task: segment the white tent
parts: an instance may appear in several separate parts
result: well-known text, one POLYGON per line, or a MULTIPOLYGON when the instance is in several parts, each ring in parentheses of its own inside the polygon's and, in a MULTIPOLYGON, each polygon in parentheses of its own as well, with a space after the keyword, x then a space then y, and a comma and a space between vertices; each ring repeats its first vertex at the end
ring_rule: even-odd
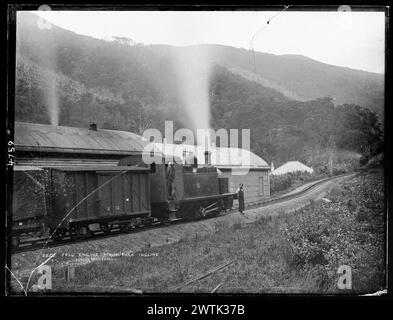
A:
POLYGON ((298 161, 290 161, 288 162, 271 172, 272 175, 282 175, 282 174, 298 172, 298 171, 303 172, 313 173, 314 170, 311 168, 298 161))

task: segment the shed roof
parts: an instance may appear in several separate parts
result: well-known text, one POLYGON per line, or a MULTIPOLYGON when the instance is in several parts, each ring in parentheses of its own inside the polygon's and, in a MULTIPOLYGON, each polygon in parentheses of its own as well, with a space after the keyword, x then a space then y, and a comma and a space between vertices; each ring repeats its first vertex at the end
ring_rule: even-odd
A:
MULTIPOLYGON (((212 147, 207 150, 211 152, 211 163, 212 165, 222 169, 240 168, 269 169, 269 165, 260 157, 254 153, 245 149, 235 148, 212 147)), ((193 156, 197 158, 198 163, 204 163, 205 159, 205 148, 201 146, 196 146, 184 144, 169 144, 153 143, 156 150, 160 151, 165 155, 177 157, 184 160, 184 151, 186 151, 186 160, 190 160, 193 156)))
POLYGON ((127 171, 149 171, 150 169, 145 167, 129 166, 63 166, 61 167, 52 167, 52 169, 62 171, 90 171, 105 172, 109 171, 114 172, 127 171))
POLYGON ((13 168, 14 171, 38 171, 43 170, 42 168, 35 166, 27 166, 19 165, 15 165, 13 168))
POLYGON ((142 152, 146 141, 143 137, 130 132, 103 129, 91 130, 87 128, 81 128, 21 122, 15 122, 15 135, 14 135, 16 150, 28 151, 61 152, 91 153, 108 154, 133 154, 142 152))
POLYGON ((298 161, 290 161, 279 167, 272 172, 273 175, 279 175, 294 172, 300 171, 301 172, 307 172, 312 173, 313 171, 313 169, 309 167, 298 161))

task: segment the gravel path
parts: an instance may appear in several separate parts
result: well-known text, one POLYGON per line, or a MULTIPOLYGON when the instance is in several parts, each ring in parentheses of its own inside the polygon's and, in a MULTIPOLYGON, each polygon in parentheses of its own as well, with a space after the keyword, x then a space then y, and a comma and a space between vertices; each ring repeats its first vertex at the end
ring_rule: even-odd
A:
POLYGON ((215 232, 224 226, 230 226, 239 223, 243 225, 257 221, 260 217, 273 216, 283 214, 287 214, 300 209, 309 204, 311 200, 317 200, 323 198, 330 190, 338 185, 345 180, 352 178, 354 174, 343 177, 340 177, 327 181, 299 198, 289 200, 282 203, 276 203, 263 207, 250 209, 246 210, 244 216, 237 213, 232 213, 214 218, 195 222, 181 223, 136 233, 126 234, 98 240, 93 240, 81 243, 23 253, 14 254, 11 259, 12 266, 12 270, 18 277, 28 275, 34 267, 43 262, 52 254, 57 254, 47 263, 53 267, 60 268, 70 264, 74 265, 85 264, 98 260, 117 259, 122 256, 131 254, 147 248, 152 248, 176 242, 182 239, 189 237, 204 236, 215 232))

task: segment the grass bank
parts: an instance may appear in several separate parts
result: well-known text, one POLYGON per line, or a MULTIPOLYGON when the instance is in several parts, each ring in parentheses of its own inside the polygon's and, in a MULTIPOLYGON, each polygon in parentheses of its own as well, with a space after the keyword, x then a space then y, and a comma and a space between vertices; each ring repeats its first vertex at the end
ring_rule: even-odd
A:
POLYGON ((363 293, 379 290, 384 287, 384 233, 383 176, 381 172, 374 172, 355 177, 332 190, 325 201, 314 203, 292 215, 263 218, 257 222, 242 227, 240 223, 229 227, 223 224, 219 225, 216 233, 205 237, 191 235, 177 243, 156 248, 151 248, 130 255, 94 262, 76 267, 74 280, 66 282, 63 269, 52 269, 53 291, 72 292, 76 291, 101 292, 125 291, 135 289, 145 292, 166 292, 234 259, 233 264, 203 279, 193 282, 175 292, 210 292, 219 285, 218 293, 363 293), (345 264, 352 268, 352 289, 343 291, 337 288, 338 267, 345 264))

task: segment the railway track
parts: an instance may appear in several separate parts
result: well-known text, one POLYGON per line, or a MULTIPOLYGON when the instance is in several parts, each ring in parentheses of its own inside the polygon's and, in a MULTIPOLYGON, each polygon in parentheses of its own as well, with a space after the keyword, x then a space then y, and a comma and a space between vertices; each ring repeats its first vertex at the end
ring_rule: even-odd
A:
MULTIPOLYGON (((38 250, 46 248, 51 248, 69 244, 74 244, 92 240, 112 237, 120 235, 144 231, 167 226, 169 224, 156 221, 148 225, 137 226, 132 229, 126 229, 116 228, 112 229, 110 233, 105 233, 101 231, 96 232, 92 231, 92 235, 88 238, 77 239, 67 236, 60 240, 55 240, 48 238, 41 238, 37 239, 31 238, 21 242, 19 246, 11 248, 12 254, 38 250)), ((286 194, 270 199, 266 201, 251 205, 246 208, 245 210, 265 207, 273 204, 285 202, 302 196, 313 190, 324 183, 341 177, 352 175, 353 173, 348 174, 344 174, 319 180, 312 184, 297 192, 286 194)), ((219 216, 227 215, 237 211, 237 209, 231 209, 224 213, 221 213, 219 216)), ((189 221, 182 220, 178 220, 170 223, 173 224, 186 223, 189 221)), ((206 219, 213 218, 213 216, 211 216, 206 219)))
POLYGON ((352 175, 354 173, 348 173, 344 174, 338 175, 332 177, 326 178, 316 181, 303 189, 299 191, 294 193, 286 194, 273 198, 270 199, 260 203, 248 206, 247 209, 262 207, 276 203, 278 203, 286 201, 297 198, 307 193, 308 192, 313 190, 325 182, 333 180, 341 177, 348 176, 352 175))

